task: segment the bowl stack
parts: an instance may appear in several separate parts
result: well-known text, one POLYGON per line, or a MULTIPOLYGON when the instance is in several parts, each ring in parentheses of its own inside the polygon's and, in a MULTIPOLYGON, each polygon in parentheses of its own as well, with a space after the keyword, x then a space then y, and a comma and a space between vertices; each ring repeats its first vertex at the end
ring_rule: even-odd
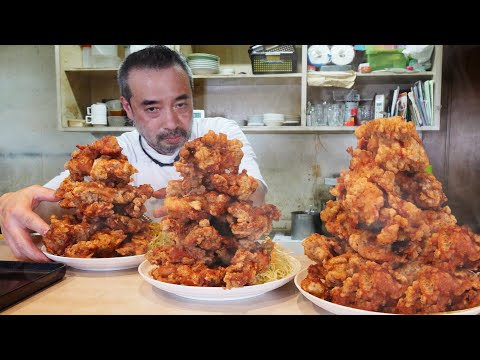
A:
POLYGON ((270 113, 265 113, 263 116, 263 122, 264 122, 266 126, 282 126, 284 121, 284 114, 270 113))
POLYGON ((217 74, 219 73, 219 68, 220 58, 216 55, 204 53, 193 53, 187 56, 187 61, 194 75, 217 74))
POLYGON ((300 124, 300 115, 298 115, 286 114, 285 116, 283 125, 286 126, 299 126, 300 124))
POLYGON ((263 115, 261 114, 257 114, 255 115, 248 115, 248 126, 264 126, 264 122, 263 115))

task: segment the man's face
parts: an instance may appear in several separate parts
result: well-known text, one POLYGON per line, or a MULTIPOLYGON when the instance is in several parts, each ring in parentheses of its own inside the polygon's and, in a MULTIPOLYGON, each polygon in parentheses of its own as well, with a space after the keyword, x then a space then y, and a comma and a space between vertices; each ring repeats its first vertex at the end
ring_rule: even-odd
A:
POLYGON ((146 140, 148 144, 158 152, 165 155, 170 155, 187 142, 191 134, 193 106, 193 99, 188 76, 185 71, 177 66, 159 70, 149 69, 135 69, 130 72, 128 81, 132 96, 129 103, 123 96, 121 101, 128 116, 133 122, 138 131, 146 140))

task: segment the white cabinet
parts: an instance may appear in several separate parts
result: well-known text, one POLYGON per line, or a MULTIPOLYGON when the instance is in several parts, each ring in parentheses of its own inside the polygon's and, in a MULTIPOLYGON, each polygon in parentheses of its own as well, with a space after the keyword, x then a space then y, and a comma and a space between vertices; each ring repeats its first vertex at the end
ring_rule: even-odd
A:
MULTIPOLYGON (((249 45, 173 45, 175 49, 186 55, 192 52, 214 54, 220 56, 220 68, 234 68, 235 75, 194 75, 194 108, 205 110, 206 116, 221 116, 237 120, 246 120, 248 115, 272 112, 301 116, 300 126, 255 127, 244 126, 243 130, 248 133, 276 133, 353 132, 356 128, 351 126, 339 127, 320 126, 306 127, 306 111, 307 101, 315 101, 322 98, 326 92, 331 92, 334 88, 308 86, 307 80, 307 45, 295 45, 298 58, 296 71, 292 73, 276 74, 254 75, 248 53, 249 45)), ((129 131, 132 127, 69 127, 69 120, 84 119, 86 115, 86 108, 93 103, 107 99, 119 98, 120 94, 117 83, 117 68, 83 68, 81 49, 79 45, 55 45, 57 85, 58 117, 58 129, 64 131, 109 132, 129 131)), ((387 93, 398 86, 409 86, 418 80, 435 80, 435 91, 434 126, 418 128, 422 130, 439 130, 440 126, 442 50, 442 45, 436 45, 433 57, 433 66, 431 71, 401 74, 391 73, 373 73, 365 74, 357 73, 353 88, 357 89, 362 93, 387 93)), ((119 46, 119 55, 123 57, 123 46, 119 46)))

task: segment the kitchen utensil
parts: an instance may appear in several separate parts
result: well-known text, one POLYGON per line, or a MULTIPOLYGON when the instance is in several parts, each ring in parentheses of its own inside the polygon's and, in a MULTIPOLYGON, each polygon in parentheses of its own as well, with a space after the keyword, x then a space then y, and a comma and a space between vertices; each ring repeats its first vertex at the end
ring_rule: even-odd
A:
POLYGON ((302 240, 314 233, 322 233, 321 227, 322 223, 320 218, 320 214, 318 210, 308 210, 306 211, 295 211, 291 213, 291 236, 292 240, 302 240))

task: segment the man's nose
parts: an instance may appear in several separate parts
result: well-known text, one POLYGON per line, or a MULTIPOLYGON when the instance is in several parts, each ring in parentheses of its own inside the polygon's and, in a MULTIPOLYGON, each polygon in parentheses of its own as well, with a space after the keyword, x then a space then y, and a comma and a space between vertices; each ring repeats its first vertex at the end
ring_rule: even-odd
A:
POLYGON ((166 110, 165 108, 164 119, 164 127, 170 129, 174 129, 178 127, 179 121, 179 117, 176 111, 172 108, 167 108, 166 110))

